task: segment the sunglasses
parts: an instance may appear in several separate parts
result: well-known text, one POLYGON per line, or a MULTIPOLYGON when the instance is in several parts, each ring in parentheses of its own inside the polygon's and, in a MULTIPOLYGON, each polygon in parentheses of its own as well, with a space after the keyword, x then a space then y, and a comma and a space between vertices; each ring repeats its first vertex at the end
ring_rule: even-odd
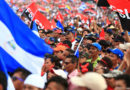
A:
POLYGON ((64 64, 68 65, 69 64, 72 62, 64 62, 64 64))
POLYGON ((24 80, 18 77, 14 76, 12 78, 13 81, 19 80, 19 81, 23 82, 24 80))

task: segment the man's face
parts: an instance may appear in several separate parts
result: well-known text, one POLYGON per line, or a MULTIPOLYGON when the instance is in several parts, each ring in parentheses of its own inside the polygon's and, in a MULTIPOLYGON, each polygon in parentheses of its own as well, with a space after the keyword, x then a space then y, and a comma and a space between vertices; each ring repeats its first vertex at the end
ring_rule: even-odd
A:
POLYGON ((41 33, 44 31, 41 30, 39 31, 39 35, 42 39, 44 37, 44 33, 41 33))
POLYGON ((12 80, 15 88, 17 90, 22 90, 23 89, 23 85, 24 83, 22 82, 25 82, 21 80, 23 80, 22 77, 22 72, 18 72, 14 73, 14 75, 12 76, 12 80))
POLYGON ((89 50, 89 55, 92 56, 97 56, 95 55, 99 54, 99 52, 97 48, 93 46, 91 46, 89 50))
POLYGON ((113 78, 107 78, 106 80, 108 85, 112 87, 113 89, 115 86, 115 79, 113 78))
POLYGON ((108 57, 112 60, 113 64, 117 64, 118 62, 118 58, 116 54, 111 53, 110 52, 108 57))
POLYGON ((115 83, 115 89, 113 90, 126 90, 126 85, 124 81, 125 80, 116 80, 115 83))
POLYGON ((61 85, 55 82, 50 82, 45 90, 64 90, 64 87, 61 85))
POLYGON ((72 72, 75 67, 75 65, 71 62, 71 58, 66 58, 64 62, 64 67, 67 72, 72 72))
POLYGON ((26 84, 25 83, 24 88, 23 90, 43 90, 41 89, 31 85, 26 84))

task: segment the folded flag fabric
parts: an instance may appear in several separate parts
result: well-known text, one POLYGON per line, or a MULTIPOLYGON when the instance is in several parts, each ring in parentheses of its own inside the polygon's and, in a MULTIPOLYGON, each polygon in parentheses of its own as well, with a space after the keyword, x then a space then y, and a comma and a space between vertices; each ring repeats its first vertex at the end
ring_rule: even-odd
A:
POLYGON ((11 9, 4 0, 1 0, 0 5, 0 28, 1 26, 0 33, 0 38, 3 38, 1 39, 0 40, 0 53, 4 62, 8 72, 13 72, 16 68, 21 67, 26 69, 33 73, 39 73, 41 72, 41 68, 44 62, 44 60, 43 58, 46 53, 48 53, 52 54, 53 52, 53 51, 50 47, 50 46, 45 43, 44 40, 41 39, 34 34, 20 19, 11 9))
POLYGON ((0 71, 1 71, 6 75, 7 81, 7 90, 15 90, 14 86, 13 85, 12 81, 9 75, 8 74, 6 67, 1 55, 0 56, 0 71))

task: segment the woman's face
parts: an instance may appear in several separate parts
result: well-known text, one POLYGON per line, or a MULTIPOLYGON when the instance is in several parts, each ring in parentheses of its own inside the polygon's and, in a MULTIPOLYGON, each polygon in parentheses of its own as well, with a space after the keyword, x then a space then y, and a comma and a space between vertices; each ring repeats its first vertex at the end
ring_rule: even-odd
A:
POLYGON ((45 68, 49 70, 50 68, 53 64, 54 63, 52 63, 50 58, 46 58, 45 61, 45 68))
POLYGON ((98 63, 95 68, 95 72, 100 73, 98 74, 103 74, 104 73, 103 68, 104 68, 102 64, 98 63))

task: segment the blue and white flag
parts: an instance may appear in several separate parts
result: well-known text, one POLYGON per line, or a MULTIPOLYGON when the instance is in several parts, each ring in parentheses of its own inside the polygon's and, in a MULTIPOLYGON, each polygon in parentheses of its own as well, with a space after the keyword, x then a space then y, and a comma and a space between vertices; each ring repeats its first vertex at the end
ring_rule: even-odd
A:
POLYGON ((10 77, 8 74, 6 67, 3 60, 2 56, 0 54, 0 71, 4 72, 5 76, 6 74, 7 82, 7 90, 15 90, 14 86, 10 77))
POLYGON ((41 72, 41 68, 44 62, 44 60, 43 58, 46 53, 48 53, 52 54, 53 52, 53 51, 50 47, 50 46, 45 43, 44 40, 41 39, 34 34, 21 20, 11 9, 4 0, 1 0, 0 3, 0 53, 2 56, 4 62, 8 71, 9 72, 13 72, 16 68, 21 67, 26 69, 33 73, 39 73, 41 72))

